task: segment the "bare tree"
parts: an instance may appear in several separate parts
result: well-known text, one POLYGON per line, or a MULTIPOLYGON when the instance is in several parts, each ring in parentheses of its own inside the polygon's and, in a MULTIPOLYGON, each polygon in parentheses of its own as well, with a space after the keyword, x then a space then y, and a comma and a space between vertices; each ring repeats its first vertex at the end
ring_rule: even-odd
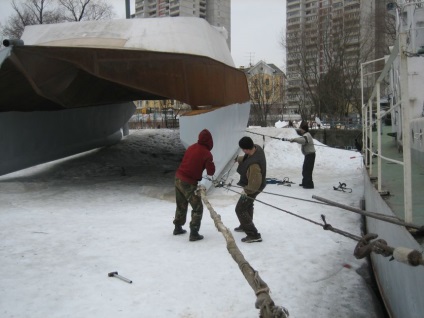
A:
POLYGON ((113 7, 109 4, 102 0, 58 0, 58 2, 65 10, 64 17, 66 21, 73 21, 96 20, 110 19, 114 17, 113 7))
POLYGON ((59 23, 73 21, 112 19, 115 15, 113 7, 104 0, 26 0, 22 3, 18 4, 16 0, 12 0, 12 8, 14 12, 8 19, 5 25, 0 28, 0 32, 4 37, 15 38, 20 38, 26 25, 59 23))
POLYGON ((11 5, 13 9, 14 13, 8 20, 4 27, 2 28, 1 33, 5 36, 13 38, 20 38, 26 25, 30 25, 50 23, 56 23, 61 21, 61 15, 56 10, 54 4, 54 0, 27 0, 22 4, 18 5, 15 0, 12 0, 11 5))

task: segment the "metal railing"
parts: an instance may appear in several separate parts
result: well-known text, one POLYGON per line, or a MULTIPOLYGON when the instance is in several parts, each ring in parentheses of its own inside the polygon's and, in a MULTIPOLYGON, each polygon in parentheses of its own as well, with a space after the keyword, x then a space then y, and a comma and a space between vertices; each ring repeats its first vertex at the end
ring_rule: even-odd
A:
POLYGON ((410 135, 408 130, 410 119, 409 108, 410 110, 409 100, 408 79, 407 34, 404 32, 400 32, 390 55, 386 61, 385 65, 378 78, 369 99, 365 103, 364 96, 364 77, 372 73, 365 74, 364 70, 367 65, 381 61, 382 59, 366 62, 361 64, 361 76, 363 132, 363 148, 365 152, 365 164, 369 169, 370 174, 372 173, 373 165, 371 158, 376 155, 378 161, 377 166, 377 189, 381 194, 382 190, 382 175, 381 171, 382 167, 382 159, 403 166, 404 200, 404 219, 407 223, 412 221, 412 189, 411 160, 410 135), (403 161, 396 160, 383 156, 381 145, 381 123, 382 119, 387 112, 399 107, 402 115, 402 131, 403 153, 403 161), (399 69, 400 96, 397 96, 397 103, 393 106, 393 98, 390 99, 390 109, 382 114, 381 107, 380 85, 388 76, 393 75, 393 68, 399 69), (373 152, 373 140, 372 127, 375 123, 377 126, 377 151, 373 152), (376 105, 376 114, 375 121, 373 118, 373 105, 376 105))

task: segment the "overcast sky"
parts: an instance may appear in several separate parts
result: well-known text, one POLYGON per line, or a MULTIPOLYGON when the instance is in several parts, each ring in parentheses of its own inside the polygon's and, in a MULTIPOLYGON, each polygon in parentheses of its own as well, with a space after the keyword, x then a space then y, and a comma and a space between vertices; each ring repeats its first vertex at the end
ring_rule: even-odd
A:
MULTIPOLYGON (((272 63, 283 69, 285 68, 285 53, 280 44, 282 36, 285 34, 286 0, 231 0, 232 55, 236 66, 246 66, 250 63, 254 64, 263 59, 266 63, 272 63)), ((3 25, 11 13, 11 0, 0 0, 0 21, 3 25)), ((125 0, 106 0, 114 5, 117 14, 117 18, 125 18, 125 0)), ((134 0, 130 0, 131 8, 131 13, 135 12, 134 0)))

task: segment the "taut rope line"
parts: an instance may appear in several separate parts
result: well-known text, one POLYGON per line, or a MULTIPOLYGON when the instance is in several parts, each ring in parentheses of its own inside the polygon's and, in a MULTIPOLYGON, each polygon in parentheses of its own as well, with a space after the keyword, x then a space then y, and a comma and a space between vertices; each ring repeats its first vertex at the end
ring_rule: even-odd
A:
MULTIPOLYGON (((268 137, 274 139, 280 140, 281 142, 281 138, 276 137, 263 134, 257 133, 247 130, 245 131, 252 134, 260 135, 264 137, 268 137)), ((351 150, 339 148, 336 148, 325 145, 319 145, 314 143, 314 146, 323 147, 325 147, 335 149, 347 151, 353 151, 351 150)), ((264 139, 263 137, 263 141, 265 141, 264 139)))
MULTIPOLYGON (((328 206, 332 206, 332 205, 327 203, 311 200, 295 197, 281 194, 269 192, 263 191, 260 193, 266 194, 283 197, 292 199, 297 200, 308 202, 316 204, 326 205, 328 206)), ((230 186, 238 188, 242 188, 242 187, 235 185, 230 185, 230 186)), ((236 193, 238 193, 237 191, 236 193)))
MULTIPOLYGON (((246 132, 253 134, 260 135, 264 137, 272 138, 272 139, 276 139, 281 141, 281 138, 276 137, 263 134, 256 133, 251 131, 246 130, 246 132)), ((332 148, 332 147, 325 145, 320 145, 314 144, 314 146, 319 146, 323 147, 332 148)), ((339 149, 342 150, 346 150, 344 149, 339 149)), ((264 139, 263 137, 263 142, 264 140, 264 139)))
MULTIPOLYGON (((258 199, 253 199, 255 201, 259 202, 263 204, 271 207, 289 214, 297 217, 304 220, 323 227, 325 226, 322 224, 309 219, 298 215, 294 213, 289 211, 275 206, 265 202, 258 199)), ((231 189, 227 186, 225 186, 226 189, 235 193, 240 194, 242 194, 241 193, 231 189)), ((251 199, 252 198, 246 197, 249 199, 251 199)))
MULTIPOLYGON (((254 198, 253 200, 261 203, 309 222, 320 226, 325 230, 329 230, 333 232, 344 236, 358 242, 353 255, 358 259, 361 259, 367 256, 372 252, 379 254, 385 257, 391 256, 394 259, 400 262, 413 266, 424 265, 424 259, 422 253, 416 250, 403 247, 394 248, 388 245, 385 240, 381 239, 371 242, 372 239, 376 239, 378 236, 377 234, 369 233, 361 237, 355 235, 348 232, 337 229, 326 223, 325 216, 321 215, 324 224, 319 223, 286 210, 277 207, 254 198)), ((224 187, 228 190, 240 194, 242 194, 226 186, 224 187)))

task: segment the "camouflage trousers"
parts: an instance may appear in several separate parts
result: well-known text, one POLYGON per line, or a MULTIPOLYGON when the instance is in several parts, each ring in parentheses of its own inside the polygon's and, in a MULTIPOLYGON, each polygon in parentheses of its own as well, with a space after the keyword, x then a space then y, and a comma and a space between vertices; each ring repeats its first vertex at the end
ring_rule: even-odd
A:
POLYGON ((176 208, 175 217, 173 223, 176 225, 184 225, 186 222, 188 208, 188 204, 190 204, 192 209, 191 214, 190 231, 199 231, 203 214, 203 204, 200 196, 195 193, 197 189, 197 185, 193 185, 185 182, 175 177, 176 204, 176 208))
POLYGON ((247 235, 252 236, 258 236, 258 231, 253 222, 254 200, 260 192, 256 192, 256 193, 248 195, 246 198, 240 197, 236 205, 235 210, 237 216, 241 226, 247 235))

